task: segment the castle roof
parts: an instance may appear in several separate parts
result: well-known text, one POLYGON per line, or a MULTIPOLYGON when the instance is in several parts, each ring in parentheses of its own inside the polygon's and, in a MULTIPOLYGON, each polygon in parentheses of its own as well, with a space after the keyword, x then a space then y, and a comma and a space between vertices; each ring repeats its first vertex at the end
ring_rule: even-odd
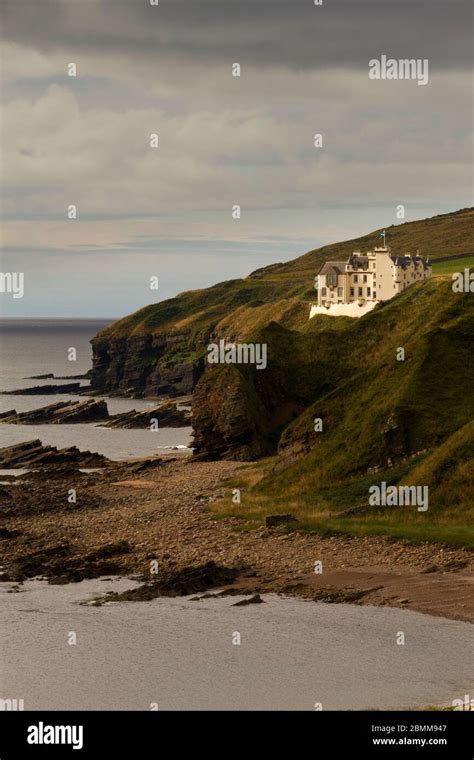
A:
MULTIPOLYGON (((369 267, 369 260, 367 255, 352 252, 346 261, 328 261, 323 264, 318 274, 323 275, 331 272, 337 274, 345 274, 347 265, 351 266, 356 271, 367 271, 369 267)), ((422 265, 426 270, 430 265, 428 260, 418 255, 412 256, 408 254, 402 255, 391 255, 390 258, 396 266, 406 270, 412 262, 416 265, 422 265)))
POLYGON ((368 270, 368 257, 365 255, 351 254, 347 262, 350 265, 355 269, 360 270, 368 270))
POLYGON ((425 269, 429 266, 426 260, 419 256, 411 256, 407 254, 400 256, 392 256, 390 257, 397 267, 398 266, 403 269, 406 269, 412 261, 416 265, 422 264, 425 269))
POLYGON ((333 272, 337 274, 344 274, 345 272, 346 261, 326 261, 319 272, 319 274, 326 274, 330 272, 333 272))

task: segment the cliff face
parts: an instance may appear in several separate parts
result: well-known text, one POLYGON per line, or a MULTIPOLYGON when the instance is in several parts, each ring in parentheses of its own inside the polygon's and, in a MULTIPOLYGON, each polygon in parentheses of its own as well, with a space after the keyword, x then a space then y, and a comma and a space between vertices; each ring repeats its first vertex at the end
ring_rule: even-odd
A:
POLYGON ((135 396, 167 396, 171 397, 191 394, 204 369, 204 360, 190 353, 186 335, 170 335, 119 336, 94 341, 94 358, 91 376, 91 387, 96 390, 111 392, 119 392, 135 396), (177 347, 183 350, 182 356, 173 358, 173 353, 177 347))
POLYGON ((234 367, 210 367, 197 386, 193 400, 193 418, 195 457, 203 459, 224 459, 247 460, 257 459, 271 453, 273 448, 270 438, 269 417, 257 396, 255 389, 245 376, 234 367))
POLYGON ((474 300, 471 293, 453 294, 450 277, 435 277, 430 281, 415 285, 359 320, 322 317, 308 321, 305 330, 289 330, 273 323, 253 335, 254 341, 268 344, 268 367, 262 371, 243 365, 208 367, 197 385, 193 421, 196 455, 250 460, 278 452, 280 469, 310 455, 316 469, 324 469, 326 478, 350 477, 374 467, 385 467, 439 445, 474 417, 474 399, 471 389, 474 385, 474 300), (406 351, 404 361, 396 359, 400 346, 406 351), (315 420, 321 420, 321 430, 315 430, 315 420))

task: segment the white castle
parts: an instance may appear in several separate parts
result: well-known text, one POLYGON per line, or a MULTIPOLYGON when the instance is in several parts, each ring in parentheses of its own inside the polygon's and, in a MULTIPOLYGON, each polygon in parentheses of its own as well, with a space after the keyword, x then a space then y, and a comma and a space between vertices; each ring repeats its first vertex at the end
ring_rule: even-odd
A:
POLYGON ((429 278, 433 272, 430 262, 419 255, 418 251, 414 256, 409 253, 401 256, 392 256, 389 246, 384 245, 362 254, 358 251, 353 252, 346 261, 327 261, 322 267, 316 279, 317 303, 311 304, 310 319, 318 314, 341 316, 360 317, 373 309, 379 302, 388 300, 402 291, 411 284, 429 278))

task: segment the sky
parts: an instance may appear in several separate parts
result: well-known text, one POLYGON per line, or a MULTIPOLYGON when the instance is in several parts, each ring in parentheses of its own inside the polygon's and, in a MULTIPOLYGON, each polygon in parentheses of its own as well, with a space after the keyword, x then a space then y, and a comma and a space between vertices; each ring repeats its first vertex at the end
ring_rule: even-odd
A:
POLYGON ((246 275, 260 267, 297 256, 320 245, 361 235, 371 230, 472 205, 472 79, 471 4, 462 0, 323 0, 321 7, 309 0, 161 0, 154 6, 152 0, 0 0, 2 29, 2 125, 0 134, 2 189, 2 272, 24 272, 24 296, 0 293, 1 314, 11 317, 119 317, 179 292, 246 275), (422 86, 414 79, 370 79, 369 60, 381 57, 428 60, 429 82, 422 86), (158 147, 150 146, 150 135, 158 135, 158 147), (77 218, 67 218, 70 206, 75 206, 77 218), (404 206, 405 220, 396 215, 398 206, 404 206), (233 64, 240 64, 240 76, 233 76, 233 64), (322 134, 322 145, 315 147, 315 134, 322 134), (158 291, 150 287, 151 278, 158 278, 158 291), (238 204, 241 218, 231 212, 238 204), (68 76, 74 63, 77 76, 68 76))

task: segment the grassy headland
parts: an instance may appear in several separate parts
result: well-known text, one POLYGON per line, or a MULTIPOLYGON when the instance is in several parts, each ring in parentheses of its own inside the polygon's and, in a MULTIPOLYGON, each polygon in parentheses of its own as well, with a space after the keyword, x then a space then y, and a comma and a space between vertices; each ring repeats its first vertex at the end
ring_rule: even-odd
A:
POLYGON ((372 534, 474 546, 472 522, 474 385, 474 301, 472 293, 453 293, 451 274, 472 266, 474 257, 460 257, 473 249, 473 208, 456 212, 387 228, 387 241, 395 254, 420 251, 434 262, 432 280, 412 287, 359 320, 321 316, 309 320, 309 305, 314 298, 313 279, 324 260, 347 257, 355 248, 363 251, 379 243, 379 229, 363 237, 315 249, 292 261, 260 269, 244 279, 219 283, 211 288, 183 293, 167 301, 149 306, 103 330, 93 341, 95 360, 93 383, 104 390, 132 389, 151 396, 168 383, 172 389, 194 389, 193 422, 198 453, 201 457, 261 460, 241 470, 242 495, 240 504, 216 504, 216 514, 239 516, 247 527, 260 526, 266 513, 291 512, 298 518, 297 527, 326 533, 372 534), (244 365, 205 365, 207 343, 222 338, 267 344, 269 365, 263 373, 244 365), (429 486, 429 511, 421 513, 414 507, 368 507, 368 488, 381 481, 395 485, 429 486), (324 430, 315 433, 313 420, 321 418, 324 430), (404 361, 396 358, 401 347, 405 351, 404 361), (450 261, 435 261, 449 255, 450 261))

